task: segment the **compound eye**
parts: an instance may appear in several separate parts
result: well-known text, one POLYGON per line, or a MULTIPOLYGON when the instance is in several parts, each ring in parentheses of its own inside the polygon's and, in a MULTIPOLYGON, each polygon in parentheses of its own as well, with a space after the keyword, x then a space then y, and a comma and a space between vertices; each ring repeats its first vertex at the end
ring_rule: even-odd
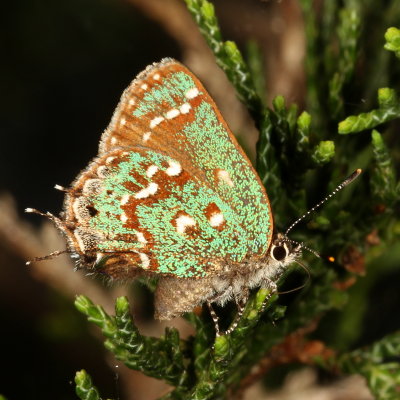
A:
POLYGON ((276 261, 280 261, 284 260, 287 256, 287 248, 281 245, 279 246, 275 246, 272 250, 272 256, 276 261))

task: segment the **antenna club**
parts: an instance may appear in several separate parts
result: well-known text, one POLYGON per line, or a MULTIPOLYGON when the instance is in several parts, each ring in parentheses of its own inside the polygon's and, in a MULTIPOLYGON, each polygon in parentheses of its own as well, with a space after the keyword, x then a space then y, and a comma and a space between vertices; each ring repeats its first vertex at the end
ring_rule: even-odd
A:
POLYGON ((362 173, 362 169, 358 168, 343 182, 343 185, 346 186, 352 182, 362 173))

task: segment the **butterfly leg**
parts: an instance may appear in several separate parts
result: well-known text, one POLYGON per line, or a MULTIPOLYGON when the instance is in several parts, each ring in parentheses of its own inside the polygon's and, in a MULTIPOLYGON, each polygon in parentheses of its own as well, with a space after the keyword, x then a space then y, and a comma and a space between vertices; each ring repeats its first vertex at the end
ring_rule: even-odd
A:
POLYGON ((276 292, 277 294, 277 286, 275 282, 271 280, 266 280, 262 286, 264 288, 269 290, 269 292, 262 304, 260 311, 260 313, 263 313, 269 301, 276 292))
POLYGON ((245 309, 249 295, 249 293, 247 289, 246 292, 239 298, 235 297, 235 301, 237 308, 237 312, 235 317, 228 329, 221 334, 224 335, 232 333, 236 328, 238 324, 239 323, 245 309))
POLYGON ((220 329, 219 326, 219 318, 216 313, 212 306, 212 303, 209 301, 207 301, 207 305, 209 309, 210 314, 213 320, 215 327, 216 335, 217 337, 221 335, 220 329))

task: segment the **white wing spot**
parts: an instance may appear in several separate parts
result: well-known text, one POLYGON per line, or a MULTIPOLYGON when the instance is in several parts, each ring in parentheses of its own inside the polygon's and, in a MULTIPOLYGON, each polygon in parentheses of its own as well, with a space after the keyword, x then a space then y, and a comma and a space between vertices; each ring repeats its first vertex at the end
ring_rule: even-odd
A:
POLYGON ((164 119, 164 117, 162 117, 158 116, 160 117, 155 117, 155 118, 151 120, 150 125, 150 127, 151 129, 155 127, 161 123, 164 119))
POLYGON ((135 100, 132 98, 131 98, 128 103, 130 104, 128 105, 132 105, 130 106, 135 105, 135 100))
POLYGON ((148 89, 148 85, 145 83, 141 85, 141 89, 146 90, 148 89))
POLYGON ((122 124, 120 125, 125 125, 126 123, 126 119, 124 118, 122 118, 120 122, 122 124))
POLYGON ((145 269, 147 269, 150 265, 150 260, 148 256, 144 253, 138 253, 140 257, 142 263, 141 267, 145 269))
POLYGON ((128 221, 128 218, 126 214, 124 213, 122 213, 120 217, 120 220, 124 223, 128 221))
POLYGON ((106 164, 108 164, 112 162, 116 157, 112 156, 108 157, 106 160, 106 164))
POLYGON ((183 234, 185 231, 187 227, 194 226, 196 225, 196 221, 191 217, 187 215, 182 215, 175 219, 176 225, 176 229, 179 234, 183 234))
POLYGON ((155 80, 159 80, 160 78, 160 74, 157 73, 153 75, 153 79, 155 80))
POLYGON ((116 137, 112 137, 111 140, 111 144, 114 145, 117 143, 117 138, 116 137))
POLYGON ((190 89, 186 92, 185 97, 188 99, 192 99, 198 96, 199 94, 198 88, 194 87, 190 89))
POLYGON ((172 119, 176 117, 180 114, 179 110, 175 109, 173 109, 169 110, 166 114, 166 118, 168 119, 172 119))
POLYGON ((158 184, 151 182, 148 186, 137 193, 136 193, 134 197, 137 199, 147 198, 148 197, 156 193, 158 189, 158 184))
POLYGON ((221 225, 224 221, 224 217, 222 213, 213 213, 209 219, 209 222, 212 227, 217 227, 221 225))
POLYGON ((223 181, 230 186, 233 187, 234 185, 233 181, 231 180, 229 172, 225 170, 218 170, 218 171, 217 175, 219 179, 223 181))
POLYGON ((147 168, 146 172, 146 176, 149 178, 150 178, 156 174, 158 170, 158 167, 155 165, 151 165, 147 168))
POLYGON ((181 166, 178 162, 170 160, 169 163, 168 161, 169 166, 166 170, 167 175, 171 176, 175 176, 179 175, 182 171, 182 167, 181 166))
POLYGON ((182 104, 180 108, 180 112, 183 114, 187 114, 190 111, 191 107, 189 103, 185 103, 183 104, 182 104))
POLYGON ((126 194, 122 196, 120 204, 123 205, 127 204, 129 200, 130 196, 129 194, 126 194))
POLYGON ((144 236, 143 233, 139 232, 136 232, 136 236, 138 241, 141 243, 146 244, 147 242, 147 241, 144 236))
POLYGON ((142 138, 144 142, 148 142, 147 141, 150 137, 151 136, 151 132, 147 132, 143 134, 143 138, 142 138))

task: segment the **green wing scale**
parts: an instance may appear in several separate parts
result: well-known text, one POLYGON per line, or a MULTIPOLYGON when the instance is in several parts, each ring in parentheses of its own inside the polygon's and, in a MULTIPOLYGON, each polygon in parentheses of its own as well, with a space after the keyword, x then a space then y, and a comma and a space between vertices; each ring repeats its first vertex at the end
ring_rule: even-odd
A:
POLYGON ((248 159, 227 126, 213 101, 196 77, 182 65, 172 59, 167 59, 153 65, 139 75, 126 90, 101 141, 99 155, 78 178, 65 202, 66 222, 75 227, 67 236, 72 247, 112 276, 123 267, 127 278, 138 269, 185 278, 206 276, 215 273, 230 264, 265 255, 271 240, 273 224, 268 198, 265 191, 248 159))

